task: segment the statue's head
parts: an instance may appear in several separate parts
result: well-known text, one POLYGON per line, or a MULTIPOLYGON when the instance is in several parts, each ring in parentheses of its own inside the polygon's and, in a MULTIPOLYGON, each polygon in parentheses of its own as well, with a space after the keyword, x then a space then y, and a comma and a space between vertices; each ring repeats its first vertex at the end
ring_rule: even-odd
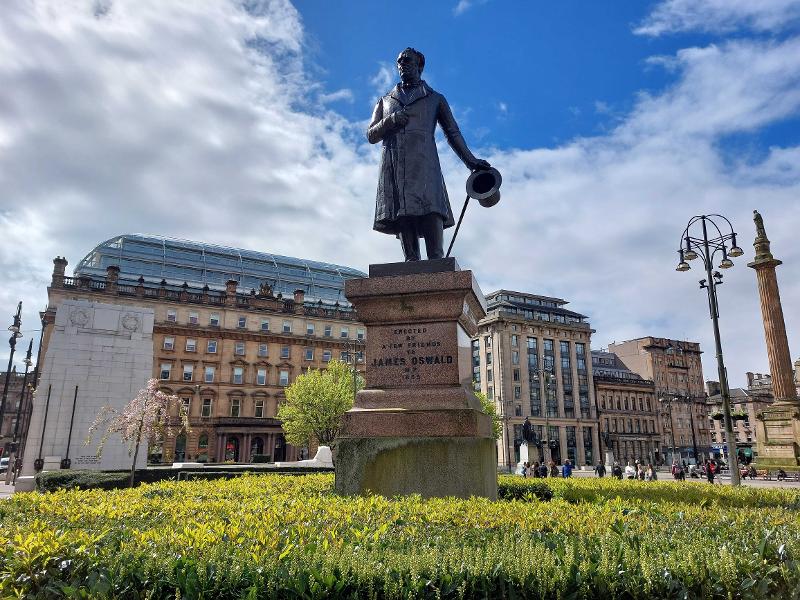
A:
POLYGON ((403 82, 414 82, 420 79, 422 73, 425 65, 425 58, 423 54, 414 48, 408 47, 400 53, 397 59, 397 66, 400 77, 403 82))

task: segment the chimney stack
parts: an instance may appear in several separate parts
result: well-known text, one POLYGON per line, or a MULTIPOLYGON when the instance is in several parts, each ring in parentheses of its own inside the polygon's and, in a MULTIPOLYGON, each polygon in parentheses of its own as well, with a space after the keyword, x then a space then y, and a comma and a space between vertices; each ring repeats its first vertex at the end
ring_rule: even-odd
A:
POLYGON ((52 276, 51 287, 57 288, 62 288, 64 283, 63 281, 65 274, 66 267, 68 263, 64 257, 57 256, 53 261, 54 267, 52 276))

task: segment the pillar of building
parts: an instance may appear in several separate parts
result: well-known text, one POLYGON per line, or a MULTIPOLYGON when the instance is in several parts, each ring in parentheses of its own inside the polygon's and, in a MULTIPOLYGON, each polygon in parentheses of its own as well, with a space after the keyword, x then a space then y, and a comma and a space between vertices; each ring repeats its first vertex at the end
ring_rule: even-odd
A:
POLYGON ((747 265, 756 271, 769 365, 775 403, 764 410, 757 426, 758 463, 765 466, 797 468, 800 464, 800 421, 797 409, 799 404, 795 385, 791 359, 775 269, 783 263, 772 255, 763 220, 758 211, 753 211, 757 234, 754 242, 755 260, 747 265))

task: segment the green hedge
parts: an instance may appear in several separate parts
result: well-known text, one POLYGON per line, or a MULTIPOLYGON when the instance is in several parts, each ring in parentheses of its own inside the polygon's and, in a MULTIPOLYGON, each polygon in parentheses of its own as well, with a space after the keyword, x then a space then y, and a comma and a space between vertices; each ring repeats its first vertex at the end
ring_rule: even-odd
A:
POLYGON ((500 479, 501 496, 522 498, 501 501, 337 496, 331 475, 287 476, 248 475, 222 482, 163 482, 128 490, 59 491, 49 494, 17 494, 0 504, 0 597, 49 598, 65 597, 110 598, 535 598, 796 599, 800 588, 800 512, 797 491, 712 486, 702 483, 653 482, 584 479, 531 481, 506 476, 500 479), (536 500, 543 484, 553 494, 549 503, 536 500))
MULTIPOLYGON (((135 485, 165 481, 177 481, 181 472, 180 479, 228 479, 250 473, 305 474, 331 472, 330 468, 275 467, 269 468, 233 468, 229 466, 222 465, 212 467, 181 469, 160 468, 154 469, 141 469, 136 471, 135 485)), ((59 470, 38 473, 35 479, 38 492, 51 492, 63 489, 100 489, 109 490, 129 487, 130 471, 59 470)))

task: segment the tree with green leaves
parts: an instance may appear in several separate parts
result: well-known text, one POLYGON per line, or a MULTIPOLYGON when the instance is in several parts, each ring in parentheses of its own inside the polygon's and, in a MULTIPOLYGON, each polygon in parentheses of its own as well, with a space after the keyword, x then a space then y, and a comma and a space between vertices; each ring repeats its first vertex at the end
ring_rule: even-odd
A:
POLYGON ((313 439, 320 445, 325 445, 333 448, 341 424, 342 416, 353 406, 354 392, 363 387, 363 380, 360 375, 354 373, 352 366, 338 360, 331 360, 326 369, 309 369, 305 374, 298 376, 292 384, 285 390, 286 400, 279 406, 277 416, 281 420, 286 439, 291 444, 297 446, 308 446, 313 439))
POLYGON ((501 417, 497 413, 495 405, 493 401, 489 400, 485 394, 479 391, 474 392, 480 401, 481 407, 483 412, 490 416, 492 424, 492 432, 494 439, 500 439, 503 430, 501 417))

